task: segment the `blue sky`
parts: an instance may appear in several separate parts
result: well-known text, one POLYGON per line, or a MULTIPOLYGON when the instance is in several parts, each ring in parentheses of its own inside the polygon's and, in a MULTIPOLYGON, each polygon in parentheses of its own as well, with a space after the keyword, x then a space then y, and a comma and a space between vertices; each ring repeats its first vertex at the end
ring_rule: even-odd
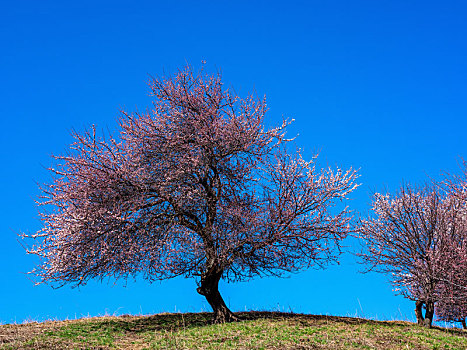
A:
MULTIPOLYGON (((224 81, 242 95, 254 89, 261 95, 265 94, 270 108, 266 118, 268 125, 278 125, 283 116, 296 119, 289 131, 291 135, 299 134, 296 142, 309 154, 319 150, 322 164, 360 168, 362 186, 353 194, 352 208, 366 214, 369 208, 369 195, 376 190, 394 191, 402 181, 419 183, 430 177, 439 178, 442 171, 457 172, 460 157, 466 157, 467 95, 467 5, 462 1, 271 1, 121 1, 2 1, 0 5, 0 119, 0 180, 3 188, 0 206, 0 323, 70 318, 108 314, 209 311, 203 296, 198 296, 194 280, 177 279, 149 285, 145 280, 93 283, 79 289, 67 287, 56 290, 44 285, 34 286, 25 273, 34 268, 35 258, 26 255, 15 236, 22 231, 37 231, 40 227, 34 199, 39 193, 36 182, 42 183, 51 180, 45 168, 52 163, 49 155, 63 153, 71 141, 70 131, 96 124, 98 128, 115 128, 119 109, 143 109, 150 104, 146 82, 149 76, 173 72, 187 62, 196 66, 206 59, 209 72, 222 71, 224 81)), ((261 279, 239 284, 222 284, 223 297, 233 310, 260 309, 394 319, 413 319, 413 303, 393 294, 385 275, 357 273, 361 268, 351 254, 344 254, 339 265, 323 270, 311 270, 282 279, 261 279)))

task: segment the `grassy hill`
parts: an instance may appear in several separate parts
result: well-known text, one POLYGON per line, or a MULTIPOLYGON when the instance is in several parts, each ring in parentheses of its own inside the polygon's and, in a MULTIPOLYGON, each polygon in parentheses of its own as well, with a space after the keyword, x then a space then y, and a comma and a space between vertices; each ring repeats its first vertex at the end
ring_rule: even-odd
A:
POLYGON ((129 316, 92 318, 67 321, 33 322, 25 324, 0 326, 0 349, 186 349, 386 349, 446 349, 467 350, 467 331, 441 328, 425 329, 408 322, 392 321, 376 321, 347 317, 319 316, 270 312, 244 312, 239 314, 245 321, 220 325, 213 325, 209 323, 211 315, 207 313, 169 314, 161 314, 150 316, 129 316))

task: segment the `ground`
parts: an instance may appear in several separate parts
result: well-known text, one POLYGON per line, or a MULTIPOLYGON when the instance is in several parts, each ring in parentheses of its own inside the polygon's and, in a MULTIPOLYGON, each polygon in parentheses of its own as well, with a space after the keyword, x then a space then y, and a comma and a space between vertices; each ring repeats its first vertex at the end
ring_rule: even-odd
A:
POLYGON ((243 318, 240 322, 217 325, 210 323, 211 313, 161 314, 150 316, 113 316, 63 321, 36 322, 0 326, 0 349, 182 349, 388 349, 446 349, 467 350, 467 331, 435 327, 431 329, 422 328, 410 322, 392 321, 377 321, 347 317, 322 316, 269 312, 244 312, 235 314, 243 318))

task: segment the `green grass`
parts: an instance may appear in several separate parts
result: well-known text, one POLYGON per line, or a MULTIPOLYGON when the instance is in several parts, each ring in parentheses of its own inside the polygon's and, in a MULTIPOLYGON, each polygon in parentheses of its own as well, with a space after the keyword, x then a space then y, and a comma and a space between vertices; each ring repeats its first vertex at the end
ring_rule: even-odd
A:
POLYGON ((210 324, 210 313, 180 314, 162 314, 151 316, 126 316, 93 318, 70 321, 61 321, 0 326, 0 349, 189 349, 386 349, 446 349, 467 350, 467 332, 459 329, 448 329, 435 327, 431 329, 422 328, 412 323, 395 321, 385 322, 346 317, 319 316, 268 312, 247 312, 237 314, 245 320, 238 322, 218 325, 210 324))

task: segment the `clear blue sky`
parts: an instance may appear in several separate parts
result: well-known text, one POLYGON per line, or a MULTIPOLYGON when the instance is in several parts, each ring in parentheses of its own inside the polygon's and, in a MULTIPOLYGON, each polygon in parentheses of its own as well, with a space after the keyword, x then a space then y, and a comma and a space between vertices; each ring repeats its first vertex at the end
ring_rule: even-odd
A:
MULTIPOLYGON (((289 135, 300 133, 296 143, 309 152, 320 150, 322 164, 361 167, 361 184, 350 205, 364 214, 369 210, 369 195, 375 190, 395 190, 402 181, 421 182, 430 176, 438 179, 442 171, 457 172, 460 157, 466 157, 467 95, 467 6, 464 1, 190 1, 2 1, 0 7, 0 153, 2 196, 0 204, 0 321, 5 323, 30 319, 71 318, 90 315, 210 310, 204 298, 196 294, 194 280, 178 279, 151 284, 142 280, 113 283, 92 283, 79 289, 65 287, 56 291, 45 285, 34 286, 25 273, 33 268, 35 260, 26 255, 15 235, 21 231, 35 231, 41 227, 33 199, 39 194, 36 183, 50 181, 46 168, 51 162, 50 155, 63 153, 71 141, 70 129, 80 130, 92 124, 112 130, 120 107, 132 110, 145 108, 150 102, 146 83, 148 76, 169 73, 188 62, 197 67, 205 59, 210 72, 222 69, 224 81, 243 95, 254 88, 259 94, 266 94, 269 107, 267 122, 271 125, 279 123, 283 115, 295 119, 289 135)), ((224 297, 233 310, 269 309, 310 313, 373 317, 380 319, 412 319, 413 303, 394 295, 385 277, 373 273, 362 275, 353 255, 344 254, 340 265, 321 271, 311 270, 283 279, 257 279, 251 282, 221 286, 224 297)))

